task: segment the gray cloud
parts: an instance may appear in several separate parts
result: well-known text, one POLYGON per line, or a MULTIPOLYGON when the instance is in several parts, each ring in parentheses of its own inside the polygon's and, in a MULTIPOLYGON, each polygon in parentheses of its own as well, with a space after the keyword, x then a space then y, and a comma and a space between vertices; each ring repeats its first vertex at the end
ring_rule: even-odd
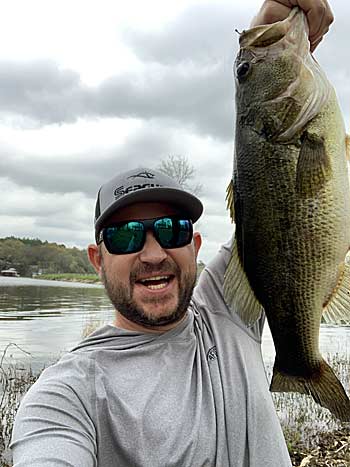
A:
MULTIPOLYGON (((148 122, 130 134, 121 145, 96 152, 96 150, 70 156, 57 154, 49 157, 20 152, 12 147, 0 147, 0 173, 16 184, 21 187, 31 187, 42 193, 55 193, 60 194, 76 192, 81 192, 90 197, 95 198, 99 186, 114 175, 122 166, 125 171, 141 164, 155 168, 162 159, 166 159, 171 154, 186 154, 190 148, 191 142, 189 135, 182 131, 180 140, 176 129, 169 128, 148 122)), ((202 155, 202 165, 203 175, 207 172, 204 167, 206 154, 202 155)))
POLYGON ((123 117, 136 117, 144 119, 166 119, 179 125, 189 127, 194 131, 200 134, 209 135, 226 140, 232 138, 233 98, 233 86, 231 78, 224 71, 222 66, 219 65, 200 69, 196 68, 189 70, 179 67, 174 69, 160 66, 151 66, 142 73, 112 78, 102 84, 96 92, 94 113, 102 115, 117 115, 123 117))
POLYGON ((82 84, 77 74, 69 70, 61 70, 51 62, 16 63, 0 62, 0 115, 15 114, 29 118, 41 124, 64 123, 74 122, 79 118, 117 117, 147 119, 165 119, 176 125, 185 125, 199 133, 212 135, 224 139, 230 139, 232 131, 233 98, 231 72, 227 74, 221 65, 200 68, 193 68, 153 66, 142 68, 139 72, 129 73, 113 77, 103 82, 96 88, 88 87, 82 84))
POLYGON ((138 58, 146 62, 155 62, 167 65, 175 65, 185 62, 190 62, 205 65, 210 65, 224 61, 233 61, 234 53, 237 47, 237 36, 235 29, 241 30, 248 27, 247 12, 237 11, 237 6, 218 2, 199 5, 190 6, 172 21, 156 31, 143 31, 125 28, 123 32, 123 39, 131 47, 138 58))
POLYGON ((78 74, 70 70, 62 70, 53 61, 18 62, 0 61, 0 114, 12 113, 31 118, 43 124, 67 121, 72 122, 83 112, 84 100, 87 96, 83 85, 78 74))
MULTIPOLYGON (((74 122, 79 118, 101 118, 108 117, 135 118, 162 122, 166 125, 184 127, 200 135, 213 137, 226 141, 232 140, 234 119, 234 89, 232 67, 238 42, 234 28, 241 29, 248 26, 249 20, 246 14, 237 13, 234 6, 219 3, 195 6, 187 9, 172 22, 155 32, 147 32, 136 30, 124 30, 124 39, 141 61, 139 70, 113 76, 94 87, 88 87, 82 83, 78 74, 70 70, 64 70, 51 61, 44 61, 28 63, 0 62, 0 114, 4 118, 8 113, 31 119, 41 125, 56 123, 74 122)), ((343 49, 347 42, 347 27, 345 19, 340 17, 326 40, 320 46, 316 54, 336 88, 341 103, 348 102, 350 96, 349 85, 349 73, 343 49)))

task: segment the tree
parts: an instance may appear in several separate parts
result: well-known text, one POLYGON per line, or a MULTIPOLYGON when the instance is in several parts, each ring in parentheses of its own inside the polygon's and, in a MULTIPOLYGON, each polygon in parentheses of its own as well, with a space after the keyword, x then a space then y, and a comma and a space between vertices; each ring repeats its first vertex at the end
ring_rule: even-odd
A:
POLYGON ((189 162, 187 156, 175 155, 169 155, 166 160, 162 160, 159 166, 158 165, 158 170, 167 175, 177 180, 181 187, 194 194, 199 195, 202 189, 202 185, 198 184, 194 185, 193 180, 195 177, 195 169, 189 162))
POLYGON ((64 245, 60 245, 56 243, 43 242, 38 239, 23 239, 12 237, 0 238, 0 270, 15 267, 21 276, 29 276, 40 271, 47 273, 77 273, 82 274, 95 272, 88 260, 87 253, 85 250, 80 250, 76 248, 69 248, 64 245))

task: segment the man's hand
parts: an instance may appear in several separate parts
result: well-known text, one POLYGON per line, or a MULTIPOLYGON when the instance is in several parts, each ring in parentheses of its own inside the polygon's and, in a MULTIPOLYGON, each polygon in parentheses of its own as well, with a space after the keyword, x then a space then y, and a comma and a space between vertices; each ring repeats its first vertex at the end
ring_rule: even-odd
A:
POLYGON ((285 19, 293 7, 298 6, 303 10, 307 17, 309 26, 309 38, 311 46, 311 52, 313 52, 322 39, 324 35, 328 30, 330 25, 334 19, 332 12, 327 0, 265 0, 260 10, 252 22, 251 27, 261 24, 268 24, 285 19))

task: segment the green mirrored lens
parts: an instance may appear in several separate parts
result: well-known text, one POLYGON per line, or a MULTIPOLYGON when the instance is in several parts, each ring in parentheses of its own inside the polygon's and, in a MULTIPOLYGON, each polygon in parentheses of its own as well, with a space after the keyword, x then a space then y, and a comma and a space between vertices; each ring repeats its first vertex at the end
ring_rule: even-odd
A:
POLYGON ((192 226, 189 220, 179 220, 178 223, 179 223, 178 244, 180 245, 184 245, 189 243, 192 239, 192 226))
POLYGON ((174 224, 174 220, 170 218, 163 218, 155 221, 154 226, 159 240, 162 247, 166 248, 170 248, 173 246, 173 242, 175 237, 174 232, 174 224))
POLYGON ((187 244, 191 241, 192 231, 191 225, 190 221, 186 220, 182 220, 170 218, 163 218, 155 221, 154 226, 158 240, 163 248, 175 248, 183 246, 187 244))
POLYGON ((142 246, 144 237, 144 227, 142 223, 136 221, 132 221, 120 226, 113 226, 106 228, 105 236, 105 240, 107 248, 110 252, 117 253, 123 253, 121 254, 130 253, 140 250, 142 246))

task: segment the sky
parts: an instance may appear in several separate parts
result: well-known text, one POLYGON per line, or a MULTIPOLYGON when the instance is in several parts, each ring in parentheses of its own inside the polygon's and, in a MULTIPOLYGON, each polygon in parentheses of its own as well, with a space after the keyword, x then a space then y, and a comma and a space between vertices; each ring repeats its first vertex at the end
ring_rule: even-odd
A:
MULTIPOLYGON (((233 160, 234 100, 233 64, 238 48, 238 31, 246 29, 263 1, 253 0, 238 1, 164 0, 131 0, 124 2, 113 0, 30 0, 5 0, 2 4, 0 22, 0 188, 3 197, 0 207, 0 237, 12 236, 34 238, 82 248, 94 241, 93 219, 96 194, 100 186, 118 172, 141 166, 156 167, 170 155, 186 156, 196 173, 194 184, 202 184, 201 198, 205 207, 204 214, 196 226, 204 238, 199 258, 207 264, 222 243, 228 240, 233 231, 225 204, 225 190, 231 177, 233 160)), ((315 55, 337 92, 347 128, 350 122, 350 63, 348 58, 350 3, 346 0, 330 0, 336 20, 315 55)))

